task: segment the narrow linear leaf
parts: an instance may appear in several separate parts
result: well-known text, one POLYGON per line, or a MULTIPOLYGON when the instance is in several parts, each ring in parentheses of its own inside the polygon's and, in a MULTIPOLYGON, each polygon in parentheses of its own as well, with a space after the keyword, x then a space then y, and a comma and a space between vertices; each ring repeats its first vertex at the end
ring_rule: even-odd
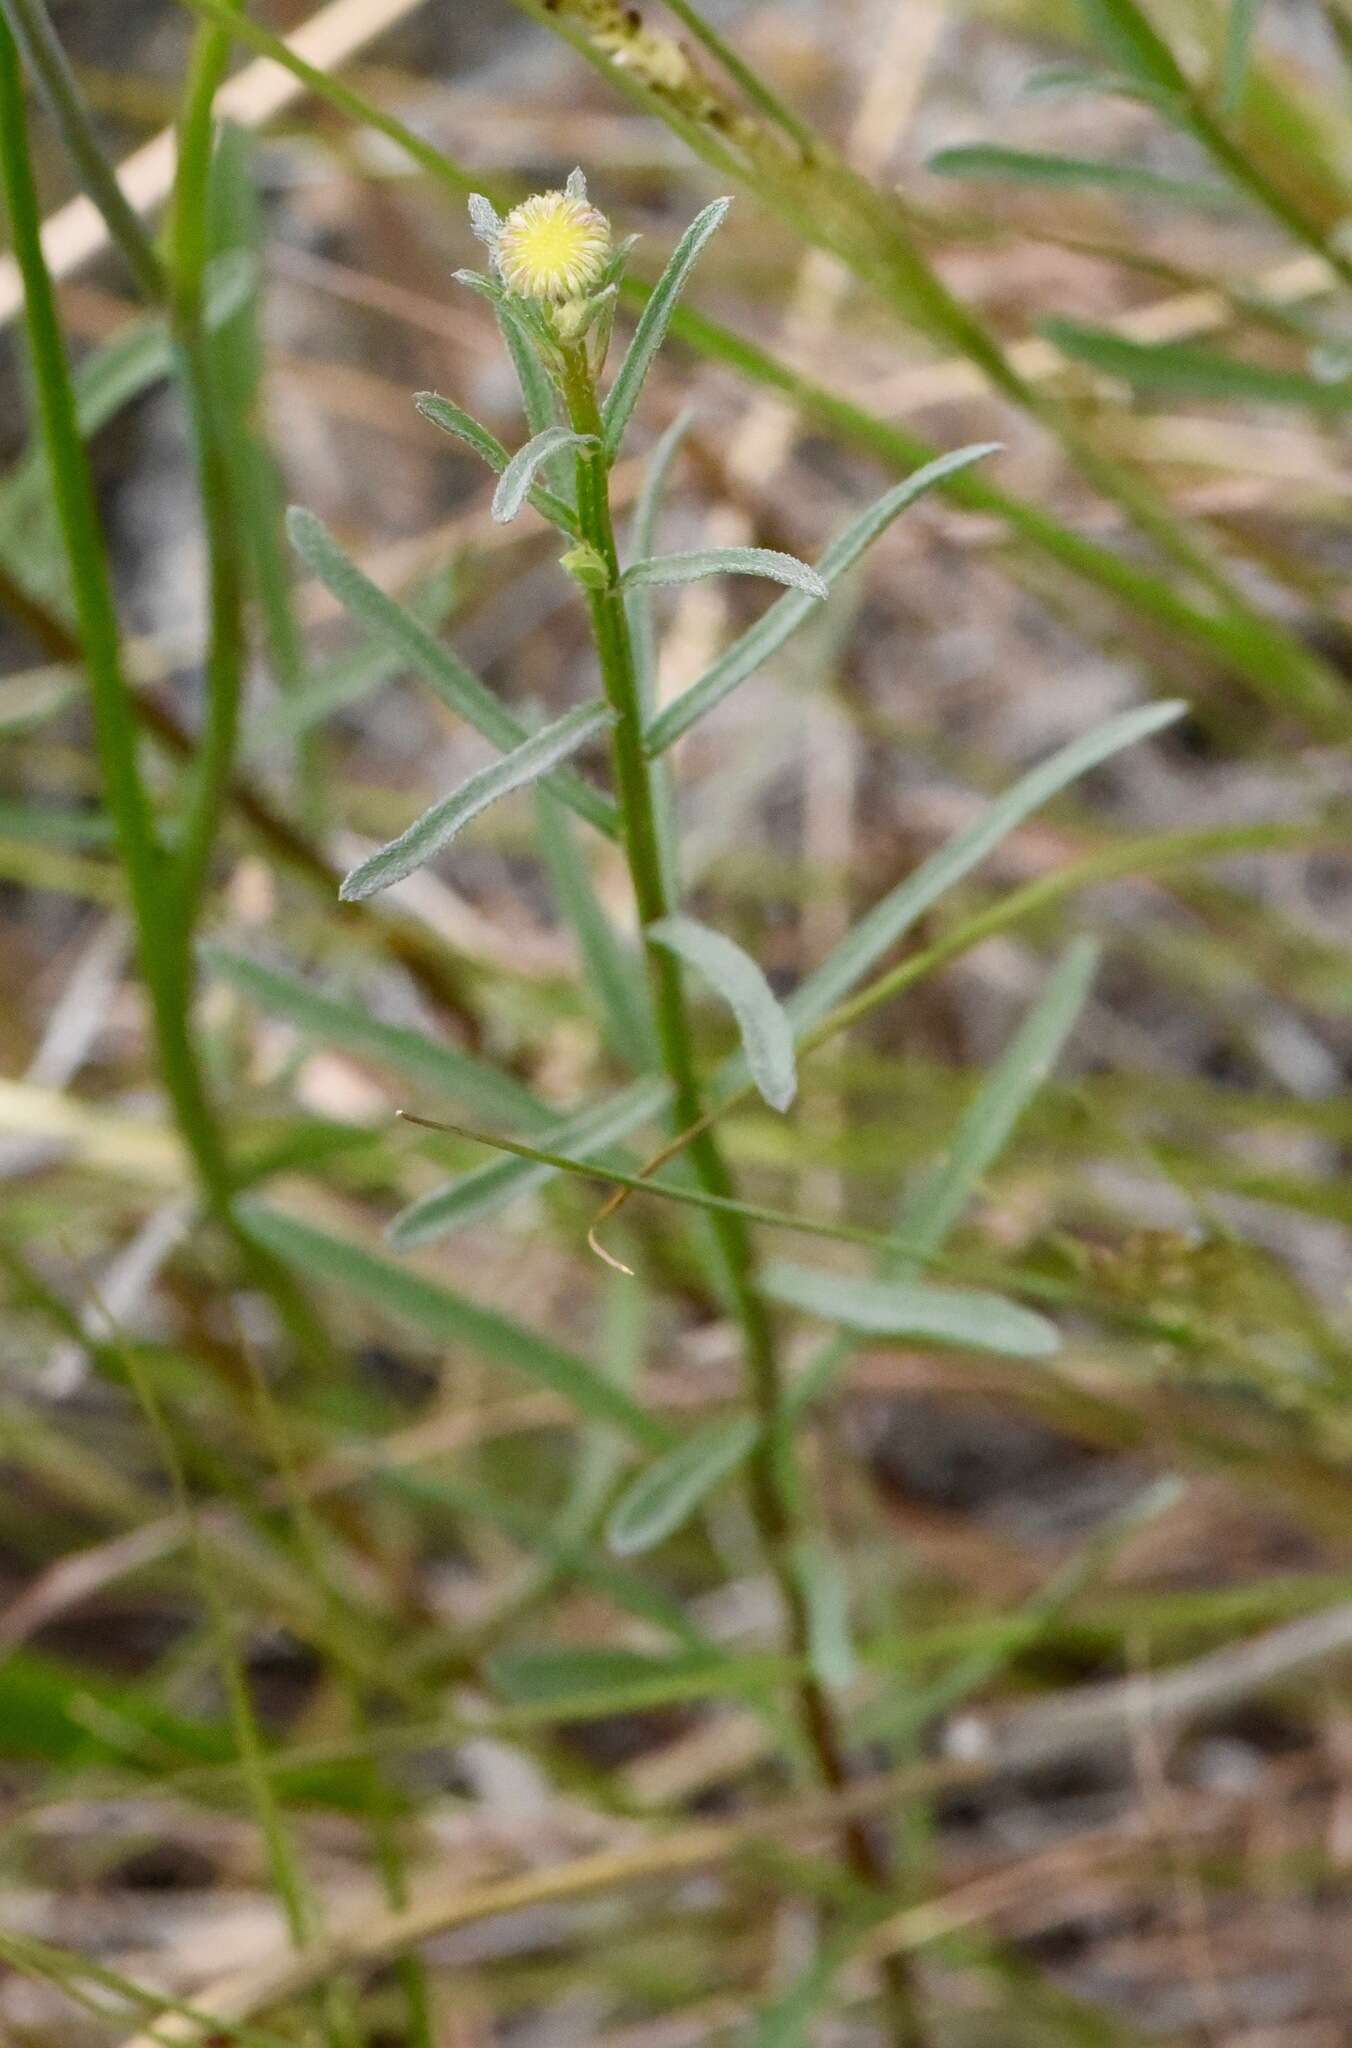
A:
MULTIPOLYGON (((361 624, 399 652, 455 712, 505 753, 528 740, 528 730, 500 704, 484 684, 407 609, 388 596, 356 565, 315 515, 298 506, 288 512, 288 532, 295 551, 335 598, 361 624)), ((612 838, 618 831, 615 808, 609 797, 566 769, 550 784, 562 800, 612 838)))
POLYGON ((339 894, 345 901, 360 900, 392 886, 436 855, 456 837, 462 828, 500 798, 541 778, 613 722, 616 715, 602 699, 573 710, 470 778, 448 797, 428 809, 403 834, 364 860, 343 879, 339 894))
MULTIPOLYGON (((371 634, 317 667, 302 688, 273 702, 255 723, 251 721, 246 743, 256 744, 260 750, 279 739, 295 739, 395 680, 408 667, 402 652, 387 640, 371 634)), ((453 561, 417 583, 403 599, 403 608, 431 634, 445 625, 456 610, 461 594, 457 564, 453 561)))
POLYGON ((1187 80, 1171 51, 1135 0, 1079 0, 1079 5, 1091 32, 1116 63, 1145 85, 1179 97, 1187 97, 1187 80))
POLYGON ((200 954, 209 973, 271 1015, 279 1017, 322 1046, 368 1056, 442 1097, 514 1127, 538 1131, 551 1127, 556 1119, 526 1088, 492 1064, 417 1031, 383 1022, 363 1003, 346 1000, 316 988, 295 976, 217 945, 207 945, 200 954))
POLYGON ((1046 1358, 1056 1353, 1060 1343, 1058 1330, 1048 1319, 998 1295, 978 1291, 941 1288, 915 1282, 868 1279, 776 1261, 761 1273, 759 1284, 765 1294, 784 1305, 869 1335, 930 1340, 1022 1358, 1046 1358))
POLYGON ((794 993, 786 1006, 798 1035, 820 1022, 931 905, 984 859, 1012 830, 1063 788, 1116 753, 1139 742, 1180 718, 1188 707, 1179 701, 1166 701, 1118 715, 1071 742, 1026 773, 990 805, 983 816, 944 845, 867 913, 830 957, 794 993))
POLYGON ((690 1621, 680 1600, 611 1560, 598 1543, 577 1540, 560 1530, 555 1516, 523 1497, 520 1488, 509 1492, 470 1481, 444 1466, 434 1472, 394 1467, 381 1476, 381 1485, 443 1515, 448 1509, 470 1527, 499 1530, 546 1571, 595 1589, 619 1610, 667 1632, 684 1650, 712 1658, 717 1654, 690 1621))
POLYGON ((560 424, 552 424, 538 433, 511 458, 501 476, 492 501, 491 514, 497 523, 508 523, 517 516, 528 495, 538 471, 552 458, 568 448, 587 449, 598 445, 595 436, 578 434, 560 424))
POLYGON ((602 411, 607 453, 612 458, 618 450, 652 362, 660 348, 678 300, 703 247, 720 225, 731 202, 721 197, 702 210, 682 236, 647 301, 602 411))
MULTIPOLYGON (((653 720, 645 733, 645 747, 651 756, 662 752, 767 661, 814 612, 815 599, 794 591, 781 600, 719 656, 704 674, 653 720)), ((933 487, 1001 448, 999 442, 970 445, 927 462, 876 501, 833 540, 816 567, 827 588, 833 587, 896 518, 933 487)))
POLYGON ((484 1308, 350 1240, 336 1236, 266 1206, 250 1202, 239 1206, 240 1220, 252 1238, 284 1260, 328 1285, 343 1288, 419 1328, 439 1342, 463 1344, 555 1393, 580 1413, 617 1427, 648 1451, 668 1448, 672 1433, 659 1419, 646 1413, 621 1389, 583 1359, 498 1312, 484 1308))
POLYGON ((1249 363, 1203 344, 1178 342, 1142 343, 1106 330, 1063 319, 1041 322, 1041 330, 1062 354, 1098 372, 1129 383, 1134 389, 1168 395, 1266 405, 1298 406, 1345 412, 1352 403, 1352 380, 1344 375, 1331 382, 1297 372, 1277 370, 1249 363))
POLYGON ((833 1691, 850 1686, 857 1672, 857 1663, 849 1625, 849 1585, 836 1553, 823 1542, 805 1539, 796 1546, 793 1556, 794 1571, 803 1596, 807 1616, 808 1658, 814 1675, 823 1687, 833 1691))
MULTIPOLYGON (((422 417, 471 448, 500 477, 507 468, 510 460, 509 451, 488 429, 457 405, 435 393, 422 392, 415 395, 414 406, 422 417)), ((529 500, 542 515, 571 535, 577 533, 577 522, 571 507, 562 499, 537 481, 528 492, 529 500)))
MULTIPOLYGON (((648 456, 630 527, 628 552, 635 561, 653 554, 658 523, 672 467, 680 446, 694 421, 694 408, 687 407, 673 419, 648 456)), ((644 587, 631 587, 625 597, 633 647, 642 715, 645 726, 653 711, 657 658, 651 602, 644 587)))
POLYGON ((1178 178, 1143 167, 1059 154, 1035 152, 988 144, 974 144, 946 148, 929 157, 926 168, 939 175, 952 178, 989 179, 1058 188, 1099 188, 1175 200, 1188 204, 1233 209, 1236 200, 1232 190, 1220 184, 1178 178))
POLYGON ((711 1493, 747 1457, 759 1434, 757 1423, 748 1416, 712 1422, 663 1455, 634 1480, 614 1507, 607 1525, 607 1543, 617 1556, 638 1555, 655 1547, 686 1524, 711 1493))
MULTIPOLYGON (((1085 1003, 1102 952, 1094 940, 1081 936, 1068 947, 1042 995, 991 1070, 958 1123, 938 1170, 903 1209, 898 1220, 898 1235, 927 1252, 940 1251, 965 1208, 1010 1139, 1021 1116, 1048 1077, 1085 1003)), ((911 1261, 905 1258, 898 1269, 909 1270, 911 1261)))
POLYGON ((751 1076, 765 1101, 775 1110, 786 1111, 796 1095, 796 1071, 792 1028, 759 966, 733 941, 688 917, 674 916, 647 926, 647 939, 669 951, 701 973, 734 1012, 751 1076))
POLYGON ((1219 104, 1222 112, 1228 115, 1237 110, 1243 97, 1255 40, 1264 0, 1230 0, 1220 70, 1219 104))
POLYGON ((505 470, 510 459, 509 451, 501 441, 464 409, 435 392, 421 391, 414 395, 414 409, 425 419, 472 449, 499 476, 505 470))
POLYGON ((788 553, 757 547, 731 547, 692 551, 643 559, 628 568, 621 579, 624 589, 642 585, 684 584, 720 575, 742 575, 755 576, 781 583, 819 600, 828 596, 828 587, 820 573, 788 553))
MULTIPOLYGON (((389 1230, 391 1243, 405 1250, 447 1235, 496 1212, 508 1202, 553 1178, 555 1168, 509 1156, 463 1175, 410 1205, 396 1217, 389 1230)), ((669 1096, 668 1083, 655 1077, 635 1083, 615 1096, 556 1122, 549 1131, 540 1134, 541 1144, 552 1151, 582 1160, 596 1155, 663 1111, 669 1096)))
POLYGON ((635 1073, 657 1066, 656 1043, 641 955, 616 932, 596 891, 590 871, 563 808, 543 788, 537 794, 538 845, 549 871, 558 905, 578 941, 584 967, 586 992, 594 1001, 609 1045, 635 1073))

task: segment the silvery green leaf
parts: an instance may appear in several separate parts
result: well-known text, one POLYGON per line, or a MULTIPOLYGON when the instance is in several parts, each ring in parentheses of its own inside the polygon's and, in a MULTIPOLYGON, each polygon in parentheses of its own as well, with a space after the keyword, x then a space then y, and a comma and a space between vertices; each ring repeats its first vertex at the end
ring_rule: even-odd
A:
MULTIPOLYGON (((508 1203, 553 1178, 554 1168, 508 1156, 458 1176, 455 1180, 412 1203, 394 1219, 389 1231, 390 1241, 404 1249, 450 1234, 499 1211, 508 1203)), ((651 1076, 634 1083, 612 1097, 561 1118, 541 1140, 550 1150, 580 1159, 593 1158, 661 1113, 670 1099, 669 1083, 651 1076)))
POLYGON ((436 393, 424 391, 414 394, 414 405, 419 414, 473 449, 500 476, 510 459, 508 450, 500 440, 462 408, 436 393))
MULTIPOLYGON (((1094 941, 1080 936, 1067 949, 1039 999, 987 1075, 962 1114, 937 1166, 901 1206, 896 1232, 912 1250, 883 1259, 880 1276, 897 1280, 917 1277, 923 1257, 940 1253, 967 1205, 1009 1141, 1019 1121, 1050 1072, 1084 1004, 1100 953, 1094 941)), ((795 1382, 788 1395, 788 1407, 794 1414, 811 1405, 834 1380, 853 1350, 852 1338, 837 1332, 795 1382)))
POLYGON ((496 252, 497 246, 503 223, 492 203, 483 195, 473 192, 468 199, 468 213, 473 234, 492 252, 496 252))
POLYGON ((850 1686, 856 1674, 856 1661, 849 1625, 849 1585, 836 1553, 821 1541, 805 1539, 794 1548, 792 1563, 806 1609, 809 1662, 814 1676, 824 1688, 834 1691, 850 1686))
MULTIPOLYGON (((415 395, 414 404, 421 416, 470 447, 500 476, 509 465, 509 451, 494 435, 460 407, 436 393, 422 392, 415 395)), ((544 516, 571 536, 576 536, 577 524, 573 511, 565 501, 537 482, 530 491, 530 502, 544 516)))
POLYGON ((623 573, 623 586, 683 584, 719 575, 749 575, 773 580, 821 601, 828 595, 828 586, 819 572, 791 555, 775 550, 756 547, 732 547, 699 550, 648 558, 635 563, 623 573))
POLYGON ((1230 115, 1237 111, 1244 96, 1263 0, 1230 0, 1221 68, 1219 103, 1223 113, 1230 115))
POLYGON ((515 1079, 492 1063, 409 1027, 389 1023, 373 1014, 370 1004, 316 987, 299 977, 216 945, 202 948, 202 961, 207 972, 272 1016, 283 1019, 309 1042, 368 1058, 478 1115, 508 1127, 540 1131, 555 1121, 548 1109, 515 1079))
POLYGON ((750 1416, 716 1421, 699 1429, 640 1473, 624 1492, 611 1513, 607 1526, 607 1543, 617 1556, 633 1556, 652 1549, 683 1526, 727 1475, 745 1459, 759 1435, 758 1425, 750 1416))
POLYGON ((923 1251, 939 1252, 978 1187, 1009 1141, 1018 1122, 1047 1079, 1083 1008, 1101 953, 1096 941, 1083 935, 1070 943, 1038 1000, 980 1086, 945 1147, 942 1162, 900 1214, 897 1234, 923 1251))
POLYGON ((945 1288, 904 1280, 876 1280, 777 1261, 762 1272, 758 1284, 763 1292, 778 1303, 870 1335, 935 1341, 1022 1358, 1047 1358, 1059 1350, 1059 1332, 1047 1318, 991 1292, 945 1288))
POLYGON ((1175 722, 1188 708, 1180 701, 1169 701, 1143 706, 1108 720, 1064 746, 1019 778, 969 827, 952 838, 860 919, 830 957, 795 990, 787 1005, 797 1033, 812 1028, 859 982, 922 915, 1027 817, 1066 785, 1117 753, 1175 722))
MULTIPOLYGON (((387 595, 352 561, 314 513, 294 506, 287 515, 288 536, 300 557, 345 609, 427 680, 448 705, 504 753, 522 744, 529 737, 526 728, 506 710, 484 684, 406 608, 387 595)), ((565 768, 553 784, 558 796, 610 837, 617 833, 616 809, 608 796, 565 768)))
POLYGON ((580 435, 556 423, 545 428, 511 458, 500 478, 491 505, 492 518, 499 523, 508 523, 518 514, 529 493, 537 473, 551 458, 568 448, 586 449, 599 445, 594 436, 580 435))
POLYGON ((388 888, 431 859, 453 839, 465 825, 500 798, 532 782, 548 772, 611 723, 615 716, 608 705, 600 700, 576 708, 470 778, 454 794, 432 806, 401 835, 370 856, 344 878, 340 891, 343 900, 360 900, 388 888))
POLYGON ((750 1073, 761 1095, 771 1107, 783 1112, 791 1105, 796 1092, 796 1071, 792 1032, 786 1015, 757 964, 733 941, 693 919, 675 915, 646 926, 647 939, 673 953, 703 975, 734 1012, 750 1073))
POLYGON ((646 1451, 663 1451, 671 1442, 671 1430, 583 1358, 503 1314, 482 1307, 405 1266, 380 1256, 352 1239, 335 1236, 267 1205, 252 1202, 240 1205, 240 1221, 250 1237, 317 1281, 371 1302, 445 1344, 461 1345, 553 1392, 583 1416, 618 1429, 646 1451))
MULTIPOLYGON (((694 419, 694 408, 686 407, 674 418, 647 456, 628 537, 630 549, 637 560, 647 558, 653 550, 659 516, 671 469, 677 452, 694 419)), ((643 586, 631 587, 625 597, 638 681, 638 690, 645 726, 651 711, 657 666, 657 651, 652 618, 652 602, 643 586)))
POLYGON ((611 1048, 637 1073, 657 1066, 654 1031, 642 956, 615 931, 593 881, 591 871, 562 806, 543 789, 536 793, 538 844, 553 883, 554 895, 581 948, 586 992, 597 1005, 611 1048))
POLYGON ((607 453, 613 458, 620 444, 654 358, 661 345, 678 299, 704 245, 721 224, 731 202, 723 197, 703 209, 683 235, 650 295, 603 409, 607 453))
MULTIPOLYGON (((653 721, 645 733, 645 746, 650 755, 658 755, 767 661, 812 613, 816 599, 796 590, 775 603, 764 615, 715 660, 706 672, 653 721)), ((834 586, 900 513, 943 480, 999 449, 1000 443, 975 444, 948 453, 922 466, 887 492, 831 541, 816 568, 828 588, 834 586)))

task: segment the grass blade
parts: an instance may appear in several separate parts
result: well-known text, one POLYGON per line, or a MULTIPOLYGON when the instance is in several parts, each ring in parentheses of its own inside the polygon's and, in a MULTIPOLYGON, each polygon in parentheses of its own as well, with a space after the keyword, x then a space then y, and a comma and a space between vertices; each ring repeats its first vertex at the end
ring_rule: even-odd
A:
POLYGON ((942 149, 927 160, 927 168, 938 175, 959 179, 978 179, 1072 189, 1096 188, 1210 208, 1234 209, 1234 191, 1223 185, 1177 178, 1141 166, 985 144, 971 144, 942 149))
POLYGON ((1263 6, 1263 0, 1230 0, 1221 62, 1218 99, 1221 112, 1228 116, 1236 112, 1243 98, 1255 39, 1263 6))
POLYGON ((1317 377, 1250 364, 1221 351, 1195 343, 1144 343, 1065 318, 1041 322, 1041 331, 1064 355, 1097 371, 1130 384, 1135 389, 1167 396, 1226 401, 1262 406, 1281 405, 1345 412, 1352 404, 1352 378, 1323 383, 1317 377))
POLYGON ((826 1689, 833 1691, 848 1687, 856 1677, 857 1663, 849 1625, 849 1584, 838 1556, 823 1540, 803 1539, 795 1549, 794 1564, 807 1613, 807 1649, 813 1674, 826 1689))

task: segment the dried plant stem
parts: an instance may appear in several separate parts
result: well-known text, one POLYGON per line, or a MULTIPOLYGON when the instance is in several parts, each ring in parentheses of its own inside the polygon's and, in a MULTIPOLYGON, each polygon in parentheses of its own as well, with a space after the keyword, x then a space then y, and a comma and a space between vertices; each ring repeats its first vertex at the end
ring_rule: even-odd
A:
MULTIPOLYGON (((793 1562, 801 1515, 791 1415, 786 1405, 771 1315, 756 1285, 752 1244, 745 1219, 732 1209, 710 1209, 710 1224, 727 1273, 743 1341, 747 1392, 760 1426, 758 1445, 748 1468, 751 1509, 783 1602, 792 1649, 804 1667, 796 1692, 800 1721, 823 1783, 838 1790, 850 1782, 851 1766, 833 1701, 810 1671, 808 1606, 793 1562)), ((610 506, 603 423, 584 343, 565 350, 564 395, 573 431, 590 439, 576 457, 578 508, 583 536, 605 564, 608 584, 587 594, 605 696, 618 717, 612 731, 612 752, 628 867, 643 928, 671 915, 674 905, 662 853, 652 764, 643 749, 641 699, 624 601, 610 506)), ((676 1128, 697 1127, 689 1147, 690 1161, 705 1192, 723 1201, 736 1199, 736 1185, 713 1130, 703 1124, 704 1109, 680 962, 664 948, 649 945, 646 954, 661 1056, 673 1089, 676 1128)), ((891 1887, 892 1865, 888 1845, 868 1821, 853 1818, 842 1824, 841 1848, 855 1878, 875 1892, 891 1887)), ((916 2048, 924 2040, 908 1964, 897 1955, 883 1963, 891 2037, 899 2048, 916 2048)))

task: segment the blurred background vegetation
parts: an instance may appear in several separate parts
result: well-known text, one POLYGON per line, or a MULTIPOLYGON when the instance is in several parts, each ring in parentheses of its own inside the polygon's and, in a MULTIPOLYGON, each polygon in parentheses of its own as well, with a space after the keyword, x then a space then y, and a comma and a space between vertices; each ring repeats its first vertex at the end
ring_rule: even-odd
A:
MULTIPOLYGON (((1340 2048, 1352 1986, 1352 1383, 1348 1355, 1352 807, 1347 428, 1352 392, 1352 8, 1319 0, 724 0, 634 11, 582 0, 258 0, 212 54, 222 0, 55 0, 51 13, 104 147, 159 233, 170 128, 201 142, 203 49, 232 72, 195 252, 181 231, 157 244, 180 309, 196 261, 218 487, 164 320, 90 219, 40 94, 29 105, 38 194, 111 567, 140 760, 156 816, 188 852, 187 910, 131 873, 88 708, 99 656, 63 549, 13 265, 0 269, 0 1459, 0 2038, 32 2048, 170 2039, 532 2048, 879 2042, 878 1959, 906 1955, 932 2042, 1340 2048), (666 546, 768 545, 814 560, 853 514, 931 454, 992 438, 1003 450, 906 514, 803 632, 675 751, 687 890, 790 993, 865 912, 1035 763, 1119 711, 1182 696, 1188 717, 1095 769, 1003 838, 907 935, 894 997, 805 1059, 792 1117, 743 1104, 723 1124, 744 1197, 849 1229, 887 1229, 1081 933, 1103 954, 1069 1044, 951 1240, 951 1270, 1025 1291, 1060 1320, 1064 1349, 1045 1363, 860 1339, 803 1426, 811 1502, 847 1574, 854 1650, 832 1666, 865 1813, 893 1829, 898 1874, 882 1910, 844 1876, 784 1699, 793 1664, 745 1504, 723 1487, 648 1555, 617 1558, 602 1522, 641 1457, 735 1411, 737 1344, 688 1212, 636 1197, 606 1239, 640 1274, 627 1281, 588 1249, 601 1183, 521 1175, 469 1139, 399 1124, 400 1109, 494 1131, 611 1098, 632 1061, 609 972, 633 919, 618 851, 519 795, 387 898, 340 907, 338 876, 486 758, 482 740, 287 554, 282 510, 300 500, 524 721, 595 694, 585 625, 544 522, 492 523, 482 466, 413 410, 416 389, 451 395, 518 446, 521 401, 487 306, 451 281, 476 255, 462 198, 555 186, 580 161, 648 283, 697 207, 732 193, 638 416, 636 458, 692 407, 663 522, 666 546), (419 1251, 391 1249, 385 1227, 455 1175, 455 1230, 419 1251), (296 35, 319 77, 268 65, 268 36, 296 35), (218 716, 230 663, 242 687, 237 733, 218 716)), ((744 582, 663 593, 659 699, 669 703, 768 602, 744 582)), ((709 1063, 734 1044, 722 1010, 699 1005, 709 1063)), ((783 1319, 792 1368, 817 1356, 812 1321, 783 1319)), ((613 484, 627 515, 642 467, 626 457, 613 484)))

